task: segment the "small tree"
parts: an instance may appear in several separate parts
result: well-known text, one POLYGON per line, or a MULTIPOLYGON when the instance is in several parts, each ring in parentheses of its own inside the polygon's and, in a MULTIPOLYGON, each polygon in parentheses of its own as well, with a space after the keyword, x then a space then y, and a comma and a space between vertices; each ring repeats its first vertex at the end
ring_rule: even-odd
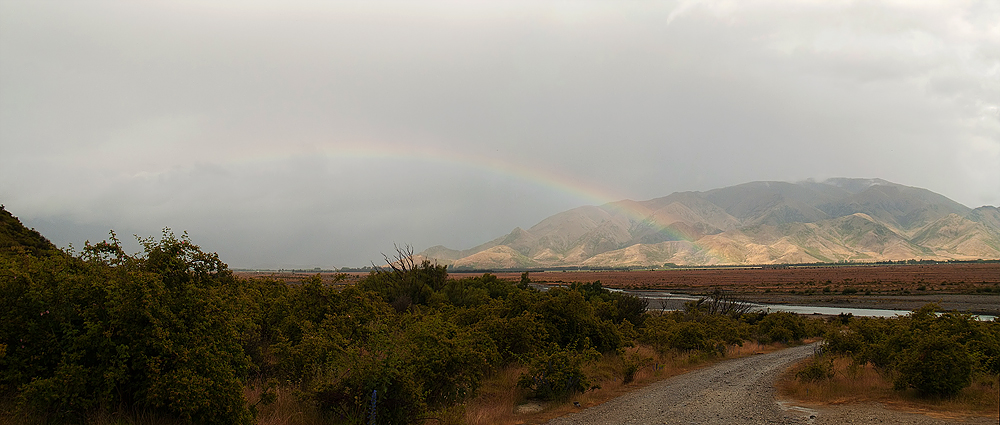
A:
POLYGON ((918 338, 915 345, 902 354, 899 369, 899 375, 894 384, 896 389, 903 389, 909 387, 916 388, 921 395, 950 397, 955 395, 971 383, 971 377, 973 361, 967 349, 953 337, 938 333, 935 329, 925 333, 918 338))
POLYGON ((518 386, 531 390, 531 397, 545 400, 549 400, 565 396, 575 392, 583 392, 587 390, 590 384, 588 379, 582 370, 584 362, 600 357, 597 351, 589 348, 579 352, 568 349, 561 349, 554 347, 549 353, 536 356, 531 362, 529 372, 520 376, 518 386))
POLYGON ((407 310, 413 304, 426 305, 434 292, 442 289, 447 281, 447 270, 446 266, 435 264, 426 259, 417 265, 411 245, 404 245, 403 247, 395 246, 396 254, 393 258, 383 254, 387 264, 384 268, 373 265, 372 273, 360 284, 363 288, 372 290, 379 294, 387 302, 400 312, 407 310))
MULTIPOLYGON (((216 254, 204 252, 185 236, 177 237, 166 228, 160 241, 141 239, 143 254, 127 255, 113 234, 109 241, 86 246, 81 259, 54 257, 35 264, 26 264, 22 276, 0 276, 4 305, 22 305, 42 311, 31 314, 0 315, 4 322, 18 323, 23 330, 17 333, 24 342, 6 353, 0 364, 0 379, 6 387, 15 386, 21 403, 28 411, 43 412, 58 420, 81 420, 95 409, 108 406, 140 406, 196 423, 238 424, 251 422, 252 414, 242 394, 243 384, 254 367, 243 348, 257 329, 244 313, 250 303, 240 284, 216 254)), ((1 340, 11 339, 6 328, 0 335, 1 340)))

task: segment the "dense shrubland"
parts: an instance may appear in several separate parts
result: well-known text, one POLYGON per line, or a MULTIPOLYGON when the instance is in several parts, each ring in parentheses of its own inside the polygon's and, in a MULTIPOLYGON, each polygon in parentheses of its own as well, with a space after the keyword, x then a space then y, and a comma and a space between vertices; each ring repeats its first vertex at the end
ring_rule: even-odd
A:
MULTIPOLYGON (((997 376, 1000 371, 1000 321, 978 321, 972 315, 953 312, 937 312, 936 305, 928 305, 906 316, 890 318, 851 318, 846 326, 833 329, 827 334, 825 348, 829 354, 849 357, 855 365, 872 365, 892 381, 895 390, 915 389, 922 396, 953 397, 970 384, 975 375, 997 376)), ((818 359, 817 363, 832 364, 832 359, 818 359)), ((832 377, 832 372, 828 371, 827 376, 832 377)), ((818 366, 809 365, 813 370, 818 366)))
POLYGON ((995 418, 1000 404, 1000 374, 997 369, 1000 353, 1000 321, 978 321, 971 315, 952 312, 941 312, 932 304, 904 316, 889 318, 855 318, 843 316, 832 326, 818 355, 794 368, 779 384, 784 396, 811 402, 876 402, 922 410, 945 410, 951 415, 986 415, 995 418))
MULTIPOLYGON (((704 302, 690 304, 685 311, 645 313, 646 302, 626 293, 609 291, 596 282, 540 291, 532 287, 527 273, 520 282, 502 281, 490 274, 462 279, 450 279, 444 267, 425 262, 417 264, 405 253, 355 284, 326 284, 317 276, 292 285, 275 279, 237 279, 216 254, 204 252, 187 238, 165 231, 160 239, 143 239, 141 253, 127 254, 113 234, 108 241, 85 246, 79 254, 57 250, 36 233, 25 231, 9 213, 0 210, 0 308, 0 401, 7 410, 42 423, 84 422, 106 412, 137 411, 197 424, 252 424, 258 409, 275 399, 275 390, 292 390, 302 402, 318 407, 332 423, 410 423, 470 400, 493 373, 518 365, 524 370, 517 382, 530 398, 557 399, 592 388, 584 366, 605 355, 621 359, 622 377, 627 380, 648 363, 624 349, 642 343, 661 353, 683 353, 707 357, 724 356, 728 347, 750 341, 791 343, 827 331, 821 321, 784 313, 750 313, 704 302), (248 401, 245 388, 262 388, 248 401)), ((897 343, 906 348, 894 365, 913 368, 943 344, 957 341, 971 350, 956 366, 961 368, 997 367, 996 327, 988 331, 946 315, 944 320, 915 315, 913 329, 969 328, 942 341, 923 334, 897 343), (977 339, 985 331, 993 340, 977 339)), ((834 338, 830 344, 880 362, 886 348, 864 338, 897 334, 874 323, 834 338)), ((905 384, 923 386, 919 377, 905 384)))

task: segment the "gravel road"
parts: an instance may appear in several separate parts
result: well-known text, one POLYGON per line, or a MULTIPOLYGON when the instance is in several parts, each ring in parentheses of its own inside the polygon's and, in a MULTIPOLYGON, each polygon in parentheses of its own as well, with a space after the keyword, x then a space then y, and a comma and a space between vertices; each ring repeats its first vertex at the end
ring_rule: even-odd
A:
POLYGON ((714 366, 664 380, 593 407, 550 421, 549 424, 751 424, 786 424, 809 423, 810 412, 796 409, 784 410, 774 401, 774 380, 779 373, 795 362, 812 354, 815 345, 806 345, 766 354, 725 361, 714 366))
POLYGON ((553 425, 564 424, 808 424, 816 425, 835 424, 912 424, 931 425, 953 423, 996 423, 996 418, 938 419, 919 414, 893 411, 876 404, 812 407, 805 407, 775 400, 774 381, 779 374, 795 362, 813 354, 814 345, 806 345, 766 354, 725 361, 714 366, 664 380, 601 404, 548 422, 553 425))

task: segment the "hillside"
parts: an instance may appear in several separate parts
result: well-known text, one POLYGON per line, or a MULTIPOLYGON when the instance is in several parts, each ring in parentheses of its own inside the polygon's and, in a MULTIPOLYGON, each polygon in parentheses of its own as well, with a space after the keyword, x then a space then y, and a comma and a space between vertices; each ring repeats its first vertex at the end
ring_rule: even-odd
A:
POLYGON ((60 252, 56 246, 38 232, 33 229, 28 229, 21 223, 19 219, 6 210, 4 206, 0 206, 0 251, 5 255, 13 250, 21 249, 36 256, 49 255, 55 254, 60 252))
POLYGON ((558 213, 527 229, 515 228, 511 233, 464 251, 435 246, 420 253, 423 257, 458 268, 501 268, 578 266, 603 267, 681 265, 723 265, 923 259, 934 260, 1000 258, 1000 210, 990 205, 972 209, 926 189, 901 185, 880 179, 855 179, 840 178, 817 182, 754 182, 702 192, 679 192, 646 201, 623 200, 599 206, 585 206, 558 213))

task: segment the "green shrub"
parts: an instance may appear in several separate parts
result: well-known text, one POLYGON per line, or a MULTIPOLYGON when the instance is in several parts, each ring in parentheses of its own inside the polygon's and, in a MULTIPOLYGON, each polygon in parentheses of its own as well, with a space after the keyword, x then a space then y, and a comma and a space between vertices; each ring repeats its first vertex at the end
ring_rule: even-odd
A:
POLYGON ((145 251, 140 255, 126 255, 117 240, 86 246, 82 257, 54 256, 42 259, 26 256, 4 260, 16 273, 0 273, 0 292, 5 306, 16 306, 0 311, 0 337, 8 348, 0 361, 0 384, 5 391, 15 390, 23 408, 62 421, 81 421, 98 406, 141 406, 193 422, 237 424, 251 422, 251 413, 242 394, 243 383, 254 367, 244 349, 257 333, 253 321, 245 312, 249 303, 241 285, 215 254, 205 253, 185 236, 178 238, 166 229, 160 241, 140 240, 145 251))
POLYGON ((684 350, 702 350, 713 345, 710 339, 705 325, 697 322, 683 322, 678 324, 670 342, 672 348, 684 350))
POLYGON ((599 355, 596 350, 588 349, 579 352, 572 350, 553 347, 551 352, 537 355, 531 360, 528 372, 520 376, 518 383, 519 387, 529 389, 533 398, 548 400, 559 398, 575 392, 585 392, 589 387, 589 380, 582 370, 583 363, 596 359, 599 355))
POLYGON ((343 357, 338 362, 337 367, 318 375, 314 380, 307 393, 317 404, 320 408, 347 422, 356 424, 369 423, 373 412, 376 424, 397 424, 404 423, 426 410, 426 404, 417 378, 398 355, 388 352, 370 353, 359 350, 343 357), (376 402, 371 402, 374 393, 376 402))
POLYGON ((477 390, 481 381, 499 358, 494 342, 484 333, 468 328, 460 328, 440 315, 432 315, 414 320, 401 337, 406 338, 408 347, 412 347, 406 355, 407 366, 413 373, 421 387, 427 403, 432 408, 443 407, 463 401, 477 390))
POLYGON ((915 388, 922 396, 949 397, 955 395, 971 383, 972 376, 978 369, 990 374, 996 368, 1000 351, 1000 321, 980 322, 971 315, 952 312, 937 314, 937 305, 929 304, 904 317, 884 318, 853 318, 845 329, 831 331, 826 334, 827 346, 830 352, 847 354, 853 357, 856 364, 870 363, 883 370, 893 372, 895 389, 915 388))
POLYGON ((818 382, 833 378, 834 374, 833 367, 833 360, 822 357, 816 357, 806 365, 807 366, 800 371, 796 373, 796 378, 803 382, 818 382))
POLYGON ((553 288, 542 295, 535 307, 547 329, 547 333, 560 347, 574 346, 591 346, 601 352, 609 352, 624 346, 626 342, 620 332, 618 327, 610 320, 599 318, 596 313, 594 303, 588 302, 581 291, 561 288, 553 288))
POLYGON ((640 342, 651 345, 662 355, 671 349, 670 342, 676 329, 676 324, 675 315, 668 314, 651 316, 646 319, 644 325, 640 331, 638 338, 640 342))
POLYGON ((762 342, 781 342, 786 343, 800 340, 808 334, 806 322, 804 318, 795 314, 786 312, 776 312, 768 314, 758 322, 758 339, 762 342))
POLYGON ((955 395, 970 384, 973 363, 967 349, 954 338, 934 333, 929 333, 921 336, 913 347, 907 350, 902 354, 899 366, 899 375, 894 383, 895 389, 901 389, 909 387, 916 388, 920 394, 930 396, 939 396, 950 397, 955 395))
POLYGON ((977 361, 981 369, 991 374, 1000 374, 1000 319, 996 319, 987 322, 985 321, 977 323, 976 338, 969 342, 968 346, 971 353, 977 361))

